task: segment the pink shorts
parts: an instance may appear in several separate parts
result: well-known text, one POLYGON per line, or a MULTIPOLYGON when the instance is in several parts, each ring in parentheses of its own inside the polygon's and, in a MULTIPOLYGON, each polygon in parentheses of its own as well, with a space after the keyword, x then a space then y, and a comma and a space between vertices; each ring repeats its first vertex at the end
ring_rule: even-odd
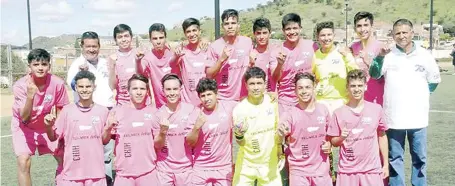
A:
POLYGON ((107 184, 106 179, 104 178, 97 178, 99 179, 94 179, 76 180, 62 180, 64 179, 57 180, 57 186, 106 186, 107 184))
POLYGON ((12 138, 14 151, 16 156, 25 155, 31 155, 29 156, 35 155, 36 150, 38 150, 39 155, 49 154, 53 154, 53 153, 57 146, 57 141, 53 142, 49 140, 45 131, 41 131, 39 132, 35 130, 29 128, 25 126, 21 126, 19 127, 12 127, 12 138))
POLYGON ((160 186, 185 186, 190 185, 191 180, 192 170, 190 170, 180 173, 163 172, 157 171, 158 182, 160 186))
POLYGON ((379 173, 364 173, 348 174, 338 173, 336 183, 337 186, 347 186, 345 185, 354 186, 384 186, 384 181, 381 174, 379 173))
POLYGON ((222 169, 198 170, 193 170, 191 182, 191 185, 203 186, 208 185, 226 186, 230 186, 232 185, 232 181, 233 173, 232 175, 232 170, 230 167, 226 169, 222 169))
POLYGON ((157 182, 158 178, 157 177, 157 172, 155 168, 153 171, 149 172, 139 176, 123 176, 117 175, 115 179, 114 186, 159 186, 159 184, 157 182))
POLYGON ((290 181, 290 185, 295 186, 333 186, 332 179, 328 172, 326 176, 316 176, 310 177, 304 176, 300 173, 291 171, 290 174, 289 179, 290 181))

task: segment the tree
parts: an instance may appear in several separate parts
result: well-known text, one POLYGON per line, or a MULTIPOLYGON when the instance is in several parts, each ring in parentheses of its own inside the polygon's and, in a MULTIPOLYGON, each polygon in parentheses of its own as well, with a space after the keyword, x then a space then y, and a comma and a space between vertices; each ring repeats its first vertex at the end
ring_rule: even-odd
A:
POLYGON ((443 41, 452 40, 452 36, 451 38, 450 34, 446 33, 442 34, 439 36, 439 38, 442 42, 443 41))
POLYGON ((11 53, 12 69, 9 69, 9 67, 7 55, 7 46, 3 45, 1 47, 1 76, 5 76, 8 77, 9 73, 13 73, 13 81, 17 80, 19 77, 23 76, 23 73, 25 73, 27 69, 27 66, 25 62, 18 56, 12 52, 11 53))
POLYGON ((74 45, 75 50, 76 52, 76 56, 80 56, 81 54, 81 48, 80 43, 81 45, 80 40, 82 38, 76 38, 74 45))
POLYGON ((326 0, 326 5, 333 5, 333 0, 326 0))
POLYGON ((322 12, 321 15, 322 17, 326 17, 327 13, 326 12, 322 12))

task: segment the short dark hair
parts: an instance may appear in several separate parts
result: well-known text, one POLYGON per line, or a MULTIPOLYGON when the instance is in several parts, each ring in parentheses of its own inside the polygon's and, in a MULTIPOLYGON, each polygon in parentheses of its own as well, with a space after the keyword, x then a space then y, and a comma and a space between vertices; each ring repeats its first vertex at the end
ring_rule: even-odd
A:
POLYGON ((213 91, 215 94, 218 91, 217 84, 216 80, 207 78, 204 78, 200 79, 197 85, 196 92, 197 90, 198 95, 199 95, 207 91, 213 91))
POLYGON ((128 81, 127 89, 129 90, 131 85, 131 82, 135 80, 138 80, 144 82, 148 88, 149 81, 148 78, 143 75, 139 74, 133 74, 129 80, 128 81))
POLYGON ((131 31, 131 27, 125 24, 119 24, 115 26, 113 31, 113 35, 115 42, 116 40, 116 35, 127 31, 129 32, 130 36, 133 36, 132 29, 131 31))
POLYGON ((195 25, 199 28, 198 29, 200 28, 200 24, 199 20, 198 20, 194 18, 188 18, 184 20, 182 24, 183 32, 185 32, 187 28, 193 25, 195 25))
POLYGON ((398 19, 398 20, 394 22, 393 26, 393 30, 396 26, 407 25, 412 29, 413 27, 413 25, 411 21, 407 19, 398 19))
POLYGON ((298 14, 294 13, 291 13, 287 14, 283 17, 282 22, 282 28, 284 29, 286 25, 287 25, 292 22, 297 23, 298 23, 299 27, 301 27, 301 18, 298 14))
POLYGON ((237 10, 233 9, 228 9, 224 10, 221 16, 222 22, 226 21, 224 20, 229 18, 232 17, 233 17, 237 19, 238 22, 239 18, 239 14, 237 10))
POLYGON ((149 28, 149 36, 151 39, 151 34, 153 31, 162 32, 163 32, 165 37, 167 37, 166 29, 164 25, 165 24, 159 23, 156 23, 152 24, 149 28))
POLYGON ((92 72, 85 70, 81 71, 79 71, 74 78, 75 82, 77 83, 78 80, 83 79, 87 79, 93 82, 94 84, 96 79, 96 78, 94 74, 92 72))
POLYGON ((253 24, 253 32, 256 32, 257 30, 265 28, 268 29, 269 32, 271 32, 271 24, 269 20, 269 19, 262 17, 255 19, 254 23, 253 24))
POLYGON ((372 13, 364 11, 359 11, 361 12, 356 13, 354 17, 354 24, 358 24, 356 23, 361 20, 367 18, 365 19, 370 20, 370 24, 373 25, 374 17, 372 13))
POLYGON ((165 81, 172 80, 179 80, 177 81, 181 84, 179 85, 182 85, 182 81, 178 75, 174 73, 169 73, 165 75, 164 76, 161 80, 161 83, 164 88, 164 85, 165 81))
POLYGON ((294 78, 294 84, 296 85, 299 80, 303 79, 307 79, 311 80, 314 85, 315 81, 315 76, 311 73, 307 72, 301 73, 303 72, 300 72, 296 74, 294 78))
POLYGON ((365 73, 362 70, 356 69, 349 71, 347 75, 347 84, 348 86, 350 82, 354 80, 362 80, 365 84, 366 82, 366 77, 365 73))
POLYGON ((323 22, 317 23, 316 28, 316 34, 319 35, 320 31, 327 28, 330 29, 334 30, 334 23, 330 21, 326 21, 328 22, 323 22))
POLYGON ((84 45, 84 40, 87 39, 96 39, 98 41, 98 45, 100 45, 100 41, 99 37, 97 33, 92 31, 86 31, 88 32, 84 32, 81 37, 81 45, 84 45))
POLYGON ((249 68, 245 73, 244 76, 244 80, 246 83, 249 79, 254 78, 260 78, 264 80, 265 82, 266 80, 266 73, 261 68, 257 67, 253 67, 249 68))
POLYGON ((50 59, 51 57, 50 53, 45 50, 46 49, 37 48, 30 51, 27 57, 28 63, 29 64, 33 61, 35 60, 36 61, 46 62, 50 63, 50 59))

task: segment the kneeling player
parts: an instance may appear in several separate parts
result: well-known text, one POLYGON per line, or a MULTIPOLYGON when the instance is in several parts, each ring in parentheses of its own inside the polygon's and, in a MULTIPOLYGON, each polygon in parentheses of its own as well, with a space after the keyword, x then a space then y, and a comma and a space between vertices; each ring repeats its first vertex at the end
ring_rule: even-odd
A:
POLYGON ((218 96, 217 84, 215 80, 211 79, 201 79, 198 84, 196 90, 198 93, 200 99, 202 112, 191 133, 187 136, 187 140, 190 145, 194 146, 194 160, 192 180, 191 185, 210 185, 232 186, 232 136, 231 128, 232 118, 232 111, 237 102, 233 101, 217 100, 218 96))
POLYGON ((332 145, 336 146, 340 146, 338 173, 336 182, 337 186, 360 186, 365 185, 374 186, 383 185, 383 179, 387 178, 389 173, 388 166, 388 141, 385 133, 387 127, 384 121, 383 111, 381 106, 364 100, 364 95, 366 80, 365 74, 360 70, 351 70, 347 76, 347 87, 349 98, 349 102, 345 105, 335 110, 331 124, 329 126, 327 133, 330 136, 332 145), (381 154, 384 164, 381 169, 381 154))
POLYGON ((234 132, 237 142, 240 146, 235 167, 233 185, 237 186, 254 185, 255 180, 259 186, 267 185, 274 186, 281 186, 282 184, 278 168, 279 152, 281 149, 281 141, 278 135, 276 135, 278 120, 278 107, 277 103, 272 102, 269 95, 264 94, 266 87, 266 75, 264 71, 258 67, 253 67, 248 69, 244 76, 248 92, 248 98, 244 99, 234 108, 233 113, 234 132))
POLYGON ((57 180, 57 185, 67 186, 78 185, 106 186, 104 159, 103 144, 107 144, 110 139, 110 135, 113 125, 105 125, 109 112, 107 108, 94 103, 92 97, 95 86, 95 78, 94 74, 88 71, 81 71, 75 76, 76 86, 76 92, 78 93, 80 100, 74 104, 67 105, 63 108, 61 113, 55 121, 55 116, 48 114, 45 118, 47 136, 51 141, 60 140, 64 141, 63 169, 61 174, 61 178, 57 180), (53 127, 55 122, 55 130, 53 127))
POLYGON ((330 120, 330 114, 327 108, 322 104, 316 103, 314 95, 315 77, 311 74, 306 72, 304 73, 297 73, 294 80, 296 89, 296 94, 299 100, 297 106, 290 108, 289 113, 285 113, 279 127, 280 135, 288 137, 289 149, 288 156, 290 175, 290 185, 295 186, 332 186, 332 179, 329 172, 330 166, 328 157, 331 147, 330 143, 327 139, 326 132, 328 124, 330 120))
POLYGON ((175 74, 166 74, 161 81, 163 88, 165 98, 166 97, 167 103, 160 108, 156 113, 156 117, 153 118, 153 123, 152 128, 154 139, 154 145, 157 156, 158 185, 169 186, 167 185, 182 186, 191 185, 190 180, 192 169, 193 158, 192 153, 192 149, 189 144, 186 143, 186 136, 192 129, 200 112, 198 108, 188 103, 181 102, 182 80, 175 74))
POLYGON ((152 119, 156 110, 155 106, 147 105, 148 91, 148 79, 144 76, 135 73, 127 82, 128 95, 130 96, 130 103, 126 104, 120 105, 111 110, 109 118, 108 124, 113 125, 118 125, 114 128, 112 133, 115 139, 115 167, 116 173, 115 186, 146 186, 157 185, 156 156, 152 134, 152 119))

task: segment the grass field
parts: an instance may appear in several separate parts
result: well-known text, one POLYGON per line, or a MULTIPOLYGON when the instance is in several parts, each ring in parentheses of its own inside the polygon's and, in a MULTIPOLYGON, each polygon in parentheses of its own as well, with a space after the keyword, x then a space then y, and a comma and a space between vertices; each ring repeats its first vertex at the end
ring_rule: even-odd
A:
MULTIPOLYGON (((431 97, 431 102, 430 125, 428 129, 428 179, 429 185, 436 186, 449 186, 455 184, 455 148, 451 145, 452 137, 455 133, 455 76, 449 75, 443 75, 443 81, 439 86, 435 93, 431 97)), ((1 170, 1 186, 13 186, 17 185, 16 174, 16 163, 14 154, 12 150, 12 143, 10 135, 10 117, 2 117, 1 120, 1 170)), ((46 186, 52 183, 56 165, 54 159, 50 156, 43 156, 39 157, 35 156, 32 159, 32 180, 34 185, 39 186, 46 186)), ((409 145, 406 143, 406 161, 407 178, 410 179, 410 164, 409 145)), ((406 185, 411 185, 408 180, 406 185)), ((453 73, 451 68, 449 72, 453 73)))

